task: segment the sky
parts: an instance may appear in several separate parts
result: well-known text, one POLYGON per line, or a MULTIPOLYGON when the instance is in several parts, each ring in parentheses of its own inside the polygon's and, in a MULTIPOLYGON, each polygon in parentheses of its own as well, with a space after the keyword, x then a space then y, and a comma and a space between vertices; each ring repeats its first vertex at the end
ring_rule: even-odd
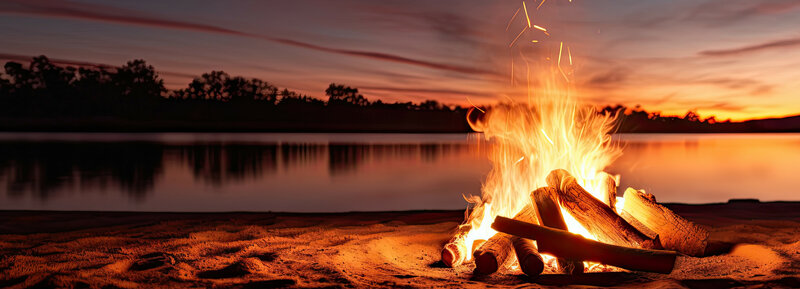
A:
POLYGON ((157 68, 169 89, 185 87, 193 77, 217 69, 231 74, 262 79, 278 86, 323 99, 326 86, 333 82, 356 87, 370 100, 421 102, 429 98, 453 105, 489 104, 510 99, 524 101, 526 76, 552 72, 538 64, 555 64, 559 49, 564 53, 563 66, 567 66, 567 48, 574 63, 568 67, 571 90, 579 98, 593 104, 637 106, 664 114, 684 115, 688 109, 720 119, 740 120, 800 114, 800 0, 553 0, 524 2, 508 0, 316 0, 224 1, 194 0, 178 1, 0 0, 0 59, 20 61, 41 54, 61 63, 120 65, 131 59, 144 59, 157 68), (527 25, 527 20, 547 30, 549 35, 527 25))

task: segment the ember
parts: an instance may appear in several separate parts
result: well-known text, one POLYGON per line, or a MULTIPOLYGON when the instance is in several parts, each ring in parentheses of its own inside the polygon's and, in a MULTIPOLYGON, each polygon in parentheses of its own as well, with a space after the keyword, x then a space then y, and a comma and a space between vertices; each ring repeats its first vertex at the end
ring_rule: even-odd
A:
MULTIPOLYGON (((678 252, 699 257, 704 253, 708 235, 706 230, 682 218, 655 202, 654 197, 629 188, 621 199, 617 197, 618 177, 602 171, 621 155, 621 148, 611 140, 611 133, 615 125, 616 115, 598 113, 593 107, 582 103, 572 94, 571 81, 573 58, 570 47, 562 41, 551 41, 545 41, 555 46, 555 55, 544 57, 547 69, 540 71, 532 87, 529 58, 520 52, 528 70, 528 103, 504 103, 487 110, 477 109, 470 112, 470 125, 490 142, 490 160, 493 166, 482 187, 482 195, 466 198, 473 205, 464 222, 442 250, 442 261, 451 268, 473 261, 476 274, 490 274, 500 270, 518 269, 532 277, 547 272, 573 274, 596 271, 625 269, 663 273, 671 273, 678 252)), ((509 22, 508 29, 520 13, 526 17, 520 21, 522 29, 509 44, 512 49, 521 43, 538 44, 540 40, 518 41, 523 36, 534 32, 550 37, 548 30, 532 22, 534 18, 524 2, 509 22)), ((511 60, 512 84, 516 81, 511 60)), ((543 0, 534 12, 543 6, 543 0)))

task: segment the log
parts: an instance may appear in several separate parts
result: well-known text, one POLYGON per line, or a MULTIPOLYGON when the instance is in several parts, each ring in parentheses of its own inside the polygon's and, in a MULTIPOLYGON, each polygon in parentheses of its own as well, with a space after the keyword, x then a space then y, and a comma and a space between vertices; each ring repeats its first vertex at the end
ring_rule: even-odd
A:
POLYGON ((511 261, 513 260, 511 252, 512 246, 511 236, 503 233, 497 233, 486 241, 479 249, 474 252, 474 257, 475 267, 474 274, 485 275, 491 274, 499 270, 499 268, 508 266, 511 261))
POLYGON ((709 232, 702 227, 680 216, 663 206, 657 203, 654 196, 650 194, 630 188, 624 192, 624 206, 623 211, 630 215, 646 227, 656 233, 659 237, 664 248, 677 251, 692 256, 703 256, 708 242, 709 232))
MULTIPOLYGON (((530 195, 538 218, 538 223, 543 226, 563 230, 568 229, 561 213, 560 208, 554 199, 557 193, 557 189, 550 187, 543 187, 536 190, 530 195)), ((582 260, 573 260, 557 257, 556 260, 556 273, 571 274, 583 273, 584 269, 584 265, 582 260)), ((538 248, 546 248, 553 245, 544 240, 537 241, 538 248)))
POLYGON ((576 179, 564 170, 554 170, 546 178, 548 185, 558 189, 558 202, 563 207, 594 236, 601 242, 630 247, 654 249, 662 249, 661 245, 657 238, 650 238, 639 231, 617 214, 608 206, 590 194, 577 183, 576 179))
POLYGON ((467 235, 471 229, 471 225, 463 225, 459 226, 451 239, 446 243, 441 252, 441 261, 448 267, 454 267, 462 264, 465 260, 467 255, 466 240, 467 235))
POLYGON ((544 269, 544 263, 542 258, 532 241, 528 239, 512 236, 511 240, 513 245, 520 268, 522 272, 531 278, 534 278, 540 275, 544 269))
POLYGON ((616 204, 617 186, 615 177, 605 172, 600 172, 598 176, 600 179, 601 184, 600 187, 603 191, 603 195, 600 200, 611 208, 616 213, 616 204))
MULTIPOLYGON (((486 275, 491 274, 497 271, 501 268, 510 266, 514 260, 512 252, 513 246, 511 236, 503 233, 497 233, 489 239, 474 252, 475 274, 486 275)), ((514 217, 520 220, 531 222, 535 222, 536 218, 534 209, 528 204, 514 217)))
POLYGON ((587 239, 579 235, 562 230, 554 229, 498 216, 491 227, 500 232, 532 240, 549 242, 552 246, 540 249, 540 253, 548 253, 560 257, 577 260, 585 260, 614 266, 630 270, 662 273, 666 274, 672 272, 678 254, 673 251, 642 249, 613 245, 587 239))

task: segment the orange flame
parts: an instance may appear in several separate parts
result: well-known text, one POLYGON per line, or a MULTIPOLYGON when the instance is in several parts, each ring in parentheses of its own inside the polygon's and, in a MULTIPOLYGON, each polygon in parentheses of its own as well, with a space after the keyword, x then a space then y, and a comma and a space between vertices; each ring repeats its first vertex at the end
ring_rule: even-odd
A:
MULTIPOLYGON (((483 184, 480 197, 472 196, 466 198, 474 207, 463 226, 471 226, 464 244, 467 249, 467 259, 471 258, 472 247, 476 240, 487 240, 497 232, 489 227, 496 216, 512 217, 525 206, 530 204, 530 193, 540 187, 546 186, 545 177, 554 169, 567 169, 585 189, 599 199, 604 195, 603 181, 599 173, 621 155, 621 148, 611 141, 610 133, 614 127, 615 115, 598 113, 592 106, 582 103, 571 94, 571 82, 561 65, 564 43, 559 42, 557 63, 548 62, 549 69, 535 70, 538 74, 532 77, 529 61, 521 54, 527 69, 527 103, 505 102, 485 111, 481 110, 482 118, 468 118, 471 128, 483 133, 484 138, 490 142, 489 157, 492 167, 483 184), (534 88, 531 84, 531 77, 543 83, 534 88)), ((562 212, 569 231, 597 240, 562 207, 562 212)), ((549 36, 547 29, 531 23, 525 2, 522 7, 529 24, 516 36, 508 47, 512 47, 529 27, 539 30, 549 36)), ((570 67, 573 63, 571 49, 567 45, 566 52, 570 67)), ((544 255, 546 264, 552 263, 552 257, 544 255)), ((537 10, 547 1, 542 0, 537 10)), ((512 60, 512 85, 513 81, 513 64, 512 60)), ((512 20, 519 12, 518 8, 512 20)), ((535 44, 539 40, 530 40, 535 44)))

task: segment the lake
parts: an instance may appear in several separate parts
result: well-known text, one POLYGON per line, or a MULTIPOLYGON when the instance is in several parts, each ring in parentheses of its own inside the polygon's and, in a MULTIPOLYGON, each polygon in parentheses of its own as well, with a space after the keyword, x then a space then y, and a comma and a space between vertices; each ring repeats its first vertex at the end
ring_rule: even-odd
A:
MULTIPOLYGON (((207 212, 220 211, 258 211, 325 212, 437 209, 463 209, 467 204, 461 195, 480 193, 481 182, 490 168, 481 134, 298 134, 242 133, 0 133, 0 210, 185 211, 207 212)), ((799 200, 797 170, 800 166, 800 134, 635 134, 614 136, 625 147, 623 156, 606 170, 621 175, 621 191, 630 186, 651 192, 662 202, 703 203, 724 202, 732 198, 757 198, 763 201, 799 200)))

